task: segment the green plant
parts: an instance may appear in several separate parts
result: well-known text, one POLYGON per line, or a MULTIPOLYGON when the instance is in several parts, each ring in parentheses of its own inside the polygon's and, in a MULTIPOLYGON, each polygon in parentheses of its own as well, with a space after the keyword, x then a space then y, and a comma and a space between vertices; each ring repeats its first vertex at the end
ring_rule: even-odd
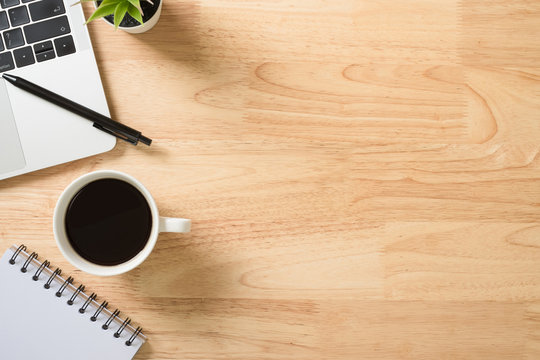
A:
MULTIPOLYGON (((116 30, 127 13, 135 19, 141 24, 143 24, 143 19, 142 17, 143 13, 140 2, 142 1, 146 1, 153 5, 152 0, 103 0, 92 15, 88 19, 85 24, 89 23, 91 21, 110 15, 114 15, 114 25, 116 30)), ((96 0, 80 0, 74 5, 84 2, 93 2, 96 0)))

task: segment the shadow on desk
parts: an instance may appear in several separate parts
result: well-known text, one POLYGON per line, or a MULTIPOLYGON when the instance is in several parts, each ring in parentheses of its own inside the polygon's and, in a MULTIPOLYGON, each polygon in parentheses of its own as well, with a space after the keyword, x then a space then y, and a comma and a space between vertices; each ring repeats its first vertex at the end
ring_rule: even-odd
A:
POLYGON ((122 280, 133 292, 133 297, 137 302, 130 315, 142 324, 150 340, 143 346, 137 358, 145 359, 153 358, 156 351, 160 352, 165 341, 170 341, 172 336, 178 339, 178 344, 185 338, 191 338, 199 329, 206 328, 209 319, 215 316, 215 303, 207 300, 223 298, 234 278, 233 271, 234 263, 225 261, 226 254, 210 253, 212 247, 207 239, 197 238, 197 223, 190 234, 177 234, 169 233, 161 234, 152 253, 142 265, 123 276, 122 280))
POLYGON ((197 239, 197 228, 196 223, 190 234, 161 233, 152 253, 143 264, 133 271, 127 274, 126 280, 132 282, 133 288, 139 289, 141 295, 152 297, 184 299, 182 298, 219 298, 223 296, 222 287, 231 283, 233 264, 225 261, 220 261, 220 255, 215 253, 207 253, 212 250, 207 240, 197 239))
POLYGON ((146 33, 129 35, 136 41, 144 44, 153 51, 158 52, 157 58, 167 58, 206 72, 210 72, 219 66, 211 63, 209 54, 203 51, 209 48, 209 44, 204 43, 209 36, 204 34, 200 22, 201 17, 200 12, 200 5, 192 3, 172 3, 165 1, 160 19, 156 26, 146 33))

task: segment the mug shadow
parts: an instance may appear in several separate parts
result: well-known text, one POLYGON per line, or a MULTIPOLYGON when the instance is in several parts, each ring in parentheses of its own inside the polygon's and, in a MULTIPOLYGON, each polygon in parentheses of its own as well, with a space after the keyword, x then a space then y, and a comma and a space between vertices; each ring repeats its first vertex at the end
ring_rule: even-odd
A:
POLYGON ((197 238, 195 234, 197 226, 196 222, 192 229, 192 233, 185 234, 167 233, 160 234, 152 253, 139 267, 123 275, 127 281, 140 291, 141 296, 148 298, 218 298, 222 297, 222 286, 230 282, 232 269, 226 262, 221 262, 217 253, 209 254, 208 242, 197 238))
MULTIPOLYGON (((192 232, 187 234, 162 233, 159 237, 152 253, 139 267, 123 275, 122 282, 134 289, 137 294, 137 303, 141 313, 146 319, 142 325, 149 339, 160 337, 162 341, 170 341, 184 337, 184 341, 188 341, 193 335, 194 329, 207 323, 209 314, 216 311, 214 302, 205 300, 224 299, 234 280, 234 264, 223 259, 218 252, 212 250, 211 240, 216 234, 205 233, 202 238, 197 235, 197 223, 193 223, 192 232)), ((150 341, 141 348, 141 350, 135 359, 149 359, 157 357, 159 349, 149 346, 150 341)))

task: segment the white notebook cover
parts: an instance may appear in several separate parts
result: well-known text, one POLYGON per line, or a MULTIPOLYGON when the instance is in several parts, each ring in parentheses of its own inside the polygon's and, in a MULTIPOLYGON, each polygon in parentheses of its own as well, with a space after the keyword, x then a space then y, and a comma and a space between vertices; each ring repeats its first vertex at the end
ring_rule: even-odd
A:
POLYGON ((124 319, 114 319, 107 330, 102 329, 102 325, 109 319, 111 312, 106 309, 101 312, 94 323, 90 319, 103 300, 98 296, 97 301, 91 301, 83 314, 78 311, 89 297, 81 292, 70 307, 67 303, 77 289, 74 285, 67 285, 60 298, 55 295, 68 276, 58 276, 52 281, 49 289, 43 288, 55 268, 44 269, 36 282, 32 278, 41 264, 41 261, 33 260, 28 264, 26 273, 20 271, 29 256, 24 250, 17 257, 13 265, 8 262, 18 248, 14 246, 5 252, 0 261, 0 359, 18 360, 49 359, 60 360, 64 359, 91 360, 108 359, 123 360, 132 359, 146 338, 142 333, 134 339, 130 347, 125 344, 136 330, 128 325, 117 339, 114 334, 119 329, 124 319))

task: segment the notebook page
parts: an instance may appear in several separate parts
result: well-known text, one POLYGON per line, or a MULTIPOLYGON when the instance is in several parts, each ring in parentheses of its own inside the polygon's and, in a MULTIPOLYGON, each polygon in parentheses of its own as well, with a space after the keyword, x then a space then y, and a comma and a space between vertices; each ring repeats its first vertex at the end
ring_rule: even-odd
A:
POLYGON ((95 303, 89 306, 84 314, 78 312, 86 300, 86 296, 78 296, 70 307, 67 302, 75 291, 73 287, 66 288, 61 297, 55 295, 62 285, 59 281, 53 281, 49 289, 43 288, 51 272, 43 272, 36 282, 32 278, 40 264, 34 261, 30 264, 26 273, 21 272, 21 268, 26 260, 26 256, 19 255, 14 265, 9 264, 9 260, 15 251, 13 247, 8 249, 0 260, 0 359, 20 360, 41 359, 72 359, 85 360, 108 359, 127 360, 132 358, 143 343, 143 338, 136 338, 131 347, 125 344, 133 332, 127 327, 117 339, 113 335, 121 325, 113 321, 108 330, 103 330, 102 326, 107 320, 110 314, 102 312, 94 323, 90 319, 97 307, 95 303))

